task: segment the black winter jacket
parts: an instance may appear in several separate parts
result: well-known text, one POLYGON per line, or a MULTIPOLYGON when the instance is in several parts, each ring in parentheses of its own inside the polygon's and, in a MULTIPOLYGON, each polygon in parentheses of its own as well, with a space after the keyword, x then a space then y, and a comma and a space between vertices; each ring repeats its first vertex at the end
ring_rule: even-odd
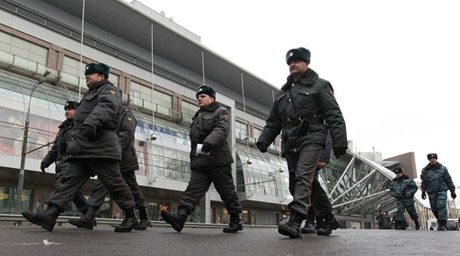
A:
POLYGON ((397 177, 392 180, 390 187, 390 194, 394 197, 398 199, 409 199, 413 198, 414 195, 418 189, 418 187, 415 182, 412 178, 404 174, 404 175, 399 178, 397 177))
POLYGON ((66 152, 67 150, 67 141, 71 140, 72 132, 74 128, 74 121, 67 119, 59 125, 59 130, 56 136, 53 147, 47 154, 42 161, 47 167, 54 162, 56 163, 56 169, 55 171, 57 175, 61 170, 65 170, 68 166, 68 157, 66 152))
POLYGON ((103 80, 92 85, 90 89, 84 95, 75 113, 75 124, 77 129, 75 132, 71 142, 69 143, 67 151, 69 158, 99 158, 121 160, 121 153, 116 132, 118 112, 121 104, 121 93, 118 88, 114 87, 108 80, 103 80), (85 129, 89 129, 96 135, 94 140, 90 140, 83 134, 85 129))
POLYGON ((136 126, 137 126, 137 121, 130 109, 123 106, 121 106, 119 112, 117 130, 117 134, 119 139, 119 143, 121 148, 122 156, 120 164, 120 171, 122 172, 138 170, 139 168, 136 151, 134 146, 136 126))
POLYGON ((449 173, 447 168, 438 162, 434 165, 429 164, 424 168, 423 168, 420 176, 421 180, 421 186, 422 192, 436 192, 449 190, 454 193, 456 189, 451 177, 449 173))
POLYGON ((295 83, 292 75, 289 76, 287 82, 277 94, 264 128, 258 140, 266 145, 270 145, 282 129, 282 154, 299 152, 302 147, 307 144, 319 144, 324 147, 326 143, 327 131, 329 129, 332 141, 332 148, 347 148, 347 139, 345 122, 338 104, 333 95, 333 90, 329 82, 320 78, 311 68, 304 72, 295 83), (300 125, 299 117, 309 124, 304 126, 300 125))
POLYGON ((229 164, 233 163, 233 158, 227 140, 229 133, 229 118, 227 110, 219 106, 218 102, 212 102, 209 106, 200 108, 193 118, 190 130, 191 146, 191 154, 190 152, 191 166, 192 170, 197 170, 217 166, 229 164), (197 144, 207 144, 211 146, 211 150, 209 155, 196 153, 197 148, 197 144))

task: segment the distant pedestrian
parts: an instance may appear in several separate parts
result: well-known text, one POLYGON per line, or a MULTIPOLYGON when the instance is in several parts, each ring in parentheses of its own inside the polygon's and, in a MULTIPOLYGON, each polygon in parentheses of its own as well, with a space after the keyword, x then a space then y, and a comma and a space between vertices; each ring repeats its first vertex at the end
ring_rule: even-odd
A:
POLYGON ((387 210, 384 215, 385 223, 385 229, 391 229, 391 224, 392 226, 391 219, 391 218, 387 210))
POLYGON ((385 217, 384 212, 383 210, 380 210, 376 218, 377 224, 378 222, 379 229, 386 229, 385 217))
POLYGON ((426 199, 426 193, 428 193, 430 204, 431 209, 433 213, 438 221, 438 230, 443 231, 447 230, 447 206, 446 208, 447 200, 447 190, 450 190, 451 195, 452 199, 456 199, 455 186, 449 173, 446 167, 437 161, 438 157, 436 153, 431 153, 427 155, 429 163, 426 167, 422 169, 421 178, 422 199, 426 199))
POLYGON ((395 171, 397 177, 392 180, 390 188, 390 194, 396 198, 397 208, 397 214, 395 217, 395 228, 401 230, 405 230, 407 226, 406 223, 405 210, 407 210, 411 218, 415 224, 416 230, 420 230, 420 224, 418 220, 418 215, 414 206, 414 201, 413 197, 416 192, 418 188, 414 180, 410 177, 404 174, 403 168, 399 167, 395 171))

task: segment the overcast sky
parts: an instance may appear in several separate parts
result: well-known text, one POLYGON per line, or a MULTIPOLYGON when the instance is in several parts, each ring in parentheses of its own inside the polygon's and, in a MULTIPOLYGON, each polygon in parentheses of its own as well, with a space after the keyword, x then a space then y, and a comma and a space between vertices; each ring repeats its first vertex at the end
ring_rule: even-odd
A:
POLYGON ((201 37, 202 44, 232 62, 277 87, 281 87, 289 74, 284 55, 290 48, 305 47, 312 52, 310 68, 332 84, 346 121, 349 140, 353 140, 355 151, 368 152, 382 152, 384 158, 415 151, 416 165, 418 174, 427 163, 426 154, 433 152, 438 153, 440 163, 447 166, 456 186, 460 186, 459 135, 460 130, 458 88, 460 84, 460 17, 458 13, 460 5, 457 0, 388 0, 382 1, 350 0, 346 1, 334 0, 271 1, 247 0, 220 1, 204 0, 139 0, 156 11, 164 11, 167 17, 201 37))

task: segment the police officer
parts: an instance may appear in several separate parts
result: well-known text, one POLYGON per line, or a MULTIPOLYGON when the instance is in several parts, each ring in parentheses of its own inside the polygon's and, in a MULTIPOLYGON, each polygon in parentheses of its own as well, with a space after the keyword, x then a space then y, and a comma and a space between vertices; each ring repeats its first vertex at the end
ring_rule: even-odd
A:
POLYGON ((212 182, 214 186, 224 202, 230 217, 230 221, 229 226, 224 228, 222 232, 229 233, 235 233, 243 229, 240 216, 242 208, 235 190, 231 167, 233 160, 232 155, 227 140, 230 130, 229 118, 227 110, 223 108, 215 101, 216 97, 216 92, 211 86, 203 85, 197 89, 196 95, 198 102, 199 109, 193 118, 190 130, 191 148, 190 156, 191 162, 191 177, 188 185, 181 199, 179 200, 177 213, 172 214, 166 210, 162 210, 161 214, 164 220, 172 226, 177 232, 181 231, 188 215, 192 213, 202 197, 208 190, 212 182))
POLYGON ((452 199, 456 199, 455 187, 452 180, 447 168, 437 161, 438 157, 436 153, 431 153, 427 155, 429 163, 426 167, 422 169, 421 178, 422 199, 426 199, 426 193, 428 193, 430 204, 431 209, 433 213, 438 221, 438 230, 443 231, 447 229, 447 210, 446 206, 447 200, 447 190, 450 190, 452 199))
MULTIPOLYGON (((118 118, 117 133, 122 153, 122 158, 120 164, 120 170, 124 179, 130 188, 137 208, 139 210, 140 222, 135 228, 137 230, 144 230, 152 226, 146 210, 144 197, 139 188, 136 177, 135 172, 139 167, 136 152, 134 145, 137 121, 130 109, 124 106, 121 106, 118 112, 118 118)), ((88 200, 89 209, 85 215, 78 219, 70 219, 69 223, 80 228, 92 229, 95 219, 97 210, 99 209, 104 202, 105 196, 108 192, 103 183, 98 179, 94 188, 91 196, 88 200)))
POLYGON ((397 177, 392 180, 390 188, 390 194, 396 198, 397 206, 397 214, 394 218, 395 224, 395 229, 406 230, 406 225, 405 210, 406 208, 411 218, 415 224, 416 230, 420 230, 420 225, 418 219, 418 215, 414 206, 414 201, 413 197, 416 192, 418 188, 414 180, 410 177, 404 174, 403 168, 398 167, 395 171, 397 177))
MULTIPOLYGON (((286 83, 277 94, 264 128, 258 140, 257 145, 261 152, 266 152, 268 147, 282 130, 282 154, 288 162, 290 191, 293 196, 293 201, 287 206, 292 214, 288 223, 279 225, 278 232, 292 238, 301 237, 300 226, 303 220, 307 218, 307 213, 310 206, 312 187, 320 153, 326 143, 327 129, 331 134, 333 151, 336 157, 346 153, 347 145, 347 140, 345 122, 339 107, 334 97, 333 91, 329 82, 318 77, 318 74, 309 68, 311 51, 301 47, 287 51, 286 61, 289 66, 290 75, 286 83)), ((328 230, 337 221, 333 215, 329 214, 325 216, 320 216, 328 230)))
MULTIPOLYGON (((43 173, 47 173, 45 169, 49 167, 54 161, 55 165, 55 171, 56 175, 55 190, 57 189, 62 181, 62 179, 67 171, 69 165, 68 156, 66 152, 67 148, 67 142, 71 136, 74 125, 74 120, 75 110, 77 106, 77 102, 73 101, 67 101, 64 106, 66 120, 61 123, 59 130, 55 139, 53 147, 51 149, 41 162, 40 167, 43 173)), ((84 214, 87 212, 88 208, 86 201, 82 193, 78 191, 75 195, 73 199, 74 204, 77 206, 78 210, 84 214)))
POLYGON ((89 89, 84 95, 75 114, 75 122, 76 130, 67 148, 67 152, 70 162, 68 170, 59 187, 52 194, 49 201, 50 205, 45 212, 37 213, 26 211, 21 214, 32 223, 42 226, 46 230, 52 231, 60 213, 64 211, 67 204, 86 181, 93 175, 97 175, 106 187, 111 196, 125 213, 125 218, 120 226, 115 227, 115 232, 130 232, 138 223, 134 210, 134 204, 130 190, 120 173, 119 164, 121 157, 120 148, 115 130, 117 126, 117 116, 121 101, 121 92, 107 80, 109 73, 109 66, 102 63, 90 63, 85 66, 86 83, 89 89))

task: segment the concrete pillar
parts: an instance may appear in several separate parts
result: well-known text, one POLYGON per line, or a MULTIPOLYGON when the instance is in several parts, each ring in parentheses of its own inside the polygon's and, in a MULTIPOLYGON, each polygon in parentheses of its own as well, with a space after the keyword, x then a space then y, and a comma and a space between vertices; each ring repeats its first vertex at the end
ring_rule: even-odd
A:
POLYGON ((200 201, 200 222, 203 223, 210 223, 211 221, 211 209, 210 196, 210 192, 208 191, 203 197, 200 201))

